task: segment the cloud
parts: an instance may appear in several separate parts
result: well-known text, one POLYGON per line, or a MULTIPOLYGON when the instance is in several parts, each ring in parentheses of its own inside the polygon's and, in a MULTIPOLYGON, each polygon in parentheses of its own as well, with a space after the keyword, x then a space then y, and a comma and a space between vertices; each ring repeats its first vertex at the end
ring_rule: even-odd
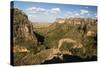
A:
POLYGON ((49 10, 51 11, 49 12, 56 14, 60 12, 61 12, 60 8, 53 8, 49 10))
POLYGON ((82 9, 80 10, 80 14, 88 14, 90 12, 88 10, 82 9))
POLYGON ((56 14, 60 12, 61 11, 60 8, 54 8, 48 9, 37 7, 30 7, 32 8, 27 8, 25 11, 25 13, 29 14, 30 13, 34 13, 32 14, 37 13, 51 13, 56 14))
POLYGON ((71 11, 67 11, 65 16, 66 18, 75 17, 80 17, 82 15, 76 11, 70 12, 71 11))
POLYGON ((31 7, 32 8, 27 8, 25 12, 28 13, 45 13, 47 10, 43 8, 31 7))
POLYGON ((50 18, 54 19, 57 15, 58 17, 58 13, 61 12, 60 8, 47 8, 49 9, 46 8, 34 7, 30 7, 24 10, 26 11, 24 11, 28 16, 29 20, 33 22, 35 21, 38 22, 43 21, 41 22, 52 20, 50 18), (46 18, 47 18, 47 19, 46 20, 46 18))
POLYGON ((73 15, 73 12, 68 11, 65 13, 65 17, 68 18, 73 17, 74 13, 73 15))
POLYGON ((28 18, 32 17, 30 18, 36 18, 38 16, 34 15, 28 15, 28 18))
POLYGON ((79 13, 75 13, 75 17, 76 15, 77 17, 81 15, 79 13))

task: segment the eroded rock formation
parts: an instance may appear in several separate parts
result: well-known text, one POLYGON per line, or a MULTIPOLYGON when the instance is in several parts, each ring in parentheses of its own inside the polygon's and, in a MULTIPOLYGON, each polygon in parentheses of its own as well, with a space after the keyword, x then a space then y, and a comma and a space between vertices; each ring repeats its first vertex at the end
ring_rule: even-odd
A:
POLYGON ((18 43, 27 41, 31 41, 32 40, 35 45, 36 41, 36 38, 34 34, 33 33, 33 28, 31 23, 30 23, 26 14, 20 10, 16 8, 12 8, 11 10, 12 12, 12 16, 13 20, 12 18, 13 22, 12 20, 13 28, 13 41, 14 43, 18 43))

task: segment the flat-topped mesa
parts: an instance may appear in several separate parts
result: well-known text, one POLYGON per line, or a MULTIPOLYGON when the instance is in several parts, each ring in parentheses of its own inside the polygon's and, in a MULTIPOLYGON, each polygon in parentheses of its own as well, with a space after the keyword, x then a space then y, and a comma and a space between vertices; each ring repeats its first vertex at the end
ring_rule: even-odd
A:
POLYGON ((94 22, 98 21, 96 19, 88 18, 57 18, 55 22, 62 24, 64 23, 71 24, 75 24, 73 25, 80 24, 85 24, 83 23, 92 24, 97 24, 94 22))
POLYGON ((56 21, 56 22, 61 24, 64 23, 65 23, 65 19, 61 18, 57 18, 56 21))

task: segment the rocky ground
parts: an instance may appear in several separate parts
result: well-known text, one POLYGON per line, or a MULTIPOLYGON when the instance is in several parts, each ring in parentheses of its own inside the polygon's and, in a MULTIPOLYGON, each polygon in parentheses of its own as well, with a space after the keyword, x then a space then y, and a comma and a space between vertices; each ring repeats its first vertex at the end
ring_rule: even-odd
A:
MULTIPOLYGON (((97 22, 96 24, 97 20, 96 19, 86 18, 73 18, 57 19, 54 23, 50 24, 47 26, 45 26, 45 29, 41 28, 37 29, 38 28, 34 28, 38 26, 38 25, 36 26, 29 21, 27 15, 23 12, 20 10, 16 8, 12 8, 14 9, 11 9, 12 13, 12 18, 13 16, 12 22, 13 32, 12 34, 13 44, 10 45, 13 45, 12 53, 14 54, 10 55, 13 57, 12 65, 20 65, 37 64, 56 63, 69 62, 86 61, 93 61, 97 60, 97 22)), ((44 27, 45 24, 43 24, 40 26, 41 24, 39 24, 39 28, 40 27, 44 27)))

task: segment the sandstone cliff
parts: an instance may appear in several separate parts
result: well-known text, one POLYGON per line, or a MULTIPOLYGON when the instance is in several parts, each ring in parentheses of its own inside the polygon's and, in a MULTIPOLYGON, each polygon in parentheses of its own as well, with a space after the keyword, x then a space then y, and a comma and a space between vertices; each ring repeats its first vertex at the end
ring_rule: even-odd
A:
POLYGON ((31 24, 28 19, 27 15, 23 12, 20 10, 16 8, 12 8, 11 10, 13 14, 12 13, 13 17, 12 15, 13 19, 13 23, 12 21, 13 27, 13 42, 15 43, 19 43, 23 42, 32 41, 35 45, 37 41, 36 42, 36 38, 34 34, 33 33, 33 28, 31 24))

